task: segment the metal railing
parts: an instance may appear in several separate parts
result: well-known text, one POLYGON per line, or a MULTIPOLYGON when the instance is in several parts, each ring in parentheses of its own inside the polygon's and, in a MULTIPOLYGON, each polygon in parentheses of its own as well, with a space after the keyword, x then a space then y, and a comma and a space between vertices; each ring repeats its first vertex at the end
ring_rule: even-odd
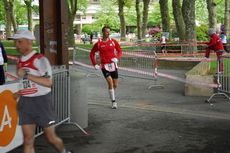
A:
POLYGON ((126 42, 122 42, 121 45, 128 46, 141 46, 145 48, 147 47, 147 48, 151 47, 154 48, 155 52, 158 53, 163 53, 163 54, 168 53, 179 54, 185 56, 195 56, 197 52, 198 53, 205 52, 205 47, 206 49, 207 45, 201 42, 195 42, 191 41, 187 42, 183 41, 185 42, 167 42, 166 44, 162 44, 159 42, 126 42), (162 51, 161 47, 164 46, 164 48, 162 51), (163 51, 164 49, 164 52, 163 51))
POLYGON ((216 92, 209 97, 206 101, 206 102, 210 103, 213 98, 218 95, 222 95, 228 99, 229 101, 230 99, 229 95, 230 93, 230 57, 228 56, 223 56, 219 59, 217 59, 217 72, 215 78, 217 84, 219 84, 219 86, 216 90, 216 92))
MULTIPOLYGON (((70 81, 69 70, 63 65, 59 66, 54 66, 52 67, 53 73, 53 86, 51 91, 52 97, 52 103, 57 114, 57 121, 55 125, 56 126, 57 126, 65 122, 67 123, 70 122, 70 81)), ((42 128, 38 127, 37 126, 36 135, 37 136, 38 136, 42 134, 43 132, 42 128)))
MULTIPOLYGON (((163 86, 157 83, 158 79, 157 74, 157 55, 155 51, 156 48, 151 46, 150 47, 140 48, 138 46, 132 51, 128 51, 130 52, 123 51, 123 55, 121 59, 119 61, 119 66, 118 64, 119 69, 119 73, 121 76, 136 77, 144 79, 152 80, 153 81, 149 87, 148 85, 148 89, 156 87, 163 87, 163 86)), ((89 68, 86 70, 93 70, 93 65, 92 67, 89 55, 90 51, 86 49, 80 48, 76 48, 73 53, 73 63, 77 65, 80 65, 86 68, 89 68)), ((91 71, 88 76, 92 76, 92 74, 95 74, 95 71, 91 71)), ((97 53, 96 56, 96 60, 98 61, 99 59, 97 53)))
MULTIPOLYGON (((157 86, 156 83, 159 79, 157 78, 162 77, 174 80, 181 82, 190 84, 194 86, 202 87, 215 88, 219 88, 218 83, 214 82, 209 84, 201 82, 200 80, 195 81, 197 82, 192 82, 181 77, 177 77, 175 74, 173 75, 168 74, 160 72, 158 72, 158 66, 159 61, 167 61, 167 67, 171 67, 170 63, 180 61, 182 65, 186 65, 186 70, 188 67, 192 67, 191 68, 197 64, 202 61, 205 62, 210 62, 214 60, 212 59, 208 59, 204 58, 204 54, 200 54, 199 56, 193 57, 174 56, 172 57, 159 56, 159 54, 156 54, 156 50, 157 49, 152 46, 144 46, 144 50, 142 47, 143 44, 139 45, 134 46, 133 45, 131 50, 127 50, 123 49, 123 55, 118 64, 119 68, 119 74, 130 77, 136 77, 146 79, 154 80, 153 85, 157 86), (192 65, 187 65, 190 61, 192 65)), ((93 67, 90 60, 89 53, 90 55, 90 50, 85 49, 81 48, 76 48, 73 53, 73 63, 82 67, 80 68, 87 68, 87 72, 90 68, 91 69, 91 73, 95 73, 95 71, 93 71, 93 67)), ((221 82, 222 86, 218 89, 219 91, 229 89, 229 81, 228 84, 223 84, 226 82, 226 78, 222 78, 221 82)), ((227 61, 230 61, 227 59, 224 60, 225 66, 227 61)), ((96 56, 97 60, 99 60, 97 54, 96 56)), ((148 87, 151 88, 151 86, 148 87)), ((160 67, 161 69, 161 64, 160 67)))

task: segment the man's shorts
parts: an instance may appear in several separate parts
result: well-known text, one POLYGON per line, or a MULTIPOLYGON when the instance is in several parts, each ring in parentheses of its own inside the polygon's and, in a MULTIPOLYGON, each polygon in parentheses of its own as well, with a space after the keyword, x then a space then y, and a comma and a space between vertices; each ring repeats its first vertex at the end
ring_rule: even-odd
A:
POLYGON ((56 119, 56 115, 52 105, 51 93, 48 93, 48 94, 40 96, 33 97, 29 97, 21 96, 18 103, 19 124, 20 125, 31 124, 35 124, 43 128, 48 127, 54 124, 56 119))
POLYGON ((106 79, 109 75, 110 76, 114 79, 118 79, 118 72, 117 67, 115 71, 111 72, 108 71, 103 68, 101 69, 104 76, 106 79))

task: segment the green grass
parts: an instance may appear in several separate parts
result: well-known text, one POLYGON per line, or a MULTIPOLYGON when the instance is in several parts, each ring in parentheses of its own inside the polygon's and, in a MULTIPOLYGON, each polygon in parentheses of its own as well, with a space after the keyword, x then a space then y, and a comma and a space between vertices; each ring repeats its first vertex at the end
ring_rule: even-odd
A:
MULTIPOLYGON (((211 63, 210 61, 210 74, 215 74, 217 71, 217 62, 216 61, 212 61, 211 63)), ((224 71, 228 73, 228 74, 225 75, 230 75, 230 69, 229 71, 230 63, 229 59, 224 59, 224 71)))
POLYGON ((80 48, 82 48, 91 50, 93 46, 92 44, 77 44, 76 46, 80 48))

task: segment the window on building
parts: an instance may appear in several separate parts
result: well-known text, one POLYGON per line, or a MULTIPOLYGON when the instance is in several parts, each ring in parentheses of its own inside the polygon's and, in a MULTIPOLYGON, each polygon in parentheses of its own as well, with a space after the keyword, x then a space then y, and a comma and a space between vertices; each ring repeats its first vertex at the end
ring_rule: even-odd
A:
POLYGON ((86 16, 81 16, 83 17, 81 18, 85 20, 86 18, 86 16))
POLYGON ((96 16, 92 16, 92 20, 94 20, 98 18, 96 16))
POLYGON ((79 21, 80 21, 81 17, 80 15, 76 15, 76 20, 79 21))

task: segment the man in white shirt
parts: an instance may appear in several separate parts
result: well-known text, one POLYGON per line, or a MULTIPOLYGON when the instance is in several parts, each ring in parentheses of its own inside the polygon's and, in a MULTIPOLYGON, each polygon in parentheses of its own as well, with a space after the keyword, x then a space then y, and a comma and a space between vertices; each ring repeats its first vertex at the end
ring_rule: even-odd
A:
POLYGON ((37 125, 43 128, 46 138, 51 145, 60 153, 71 153, 66 151, 63 142, 61 138, 56 135, 54 125, 56 121, 56 115, 52 106, 51 101, 52 74, 51 66, 47 58, 43 55, 39 54, 32 50, 32 41, 36 39, 33 34, 28 30, 19 30, 11 37, 8 39, 12 39, 15 41, 16 49, 21 55, 17 65, 17 74, 21 81, 20 86, 21 84, 18 94, 20 96, 18 104, 19 123, 22 127, 22 130, 24 138, 23 144, 24 148, 24 153, 35 153, 34 144, 34 138, 36 127, 37 125))

